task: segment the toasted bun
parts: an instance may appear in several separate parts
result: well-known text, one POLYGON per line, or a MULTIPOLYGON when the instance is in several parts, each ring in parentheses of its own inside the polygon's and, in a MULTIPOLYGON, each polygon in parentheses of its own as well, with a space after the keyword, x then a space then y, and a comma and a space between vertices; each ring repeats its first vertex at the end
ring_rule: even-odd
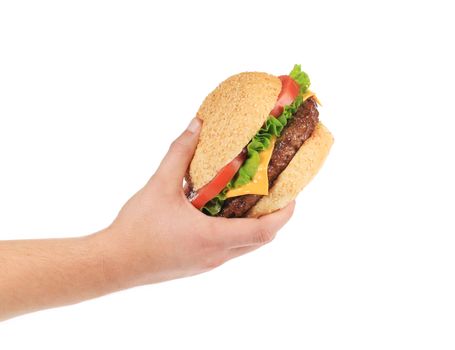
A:
POLYGON ((235 75, 222 82, 215 90, 206 97, 197 114, 203 123, 198 145, 189 169, 189 173, 193 189, 197 190, 212 180, 220 170, 237 156, 253 137, 265 122, 270 112, 274 107, 281 89, 281 82, 277 77, 264 73, 250 72, 235 75))
POLYGON ((319 123, 316 127, 311 136, 300 148, 284 171, 280 174, 270 190, 268 196, 264 196, 247 214, 247 217, 258 217, 267 214, 284 207, 293 200, 295 199, 298 194, 311 180, 322 166, 326 158, 333 143, 333 137, 326 127, 319 123))

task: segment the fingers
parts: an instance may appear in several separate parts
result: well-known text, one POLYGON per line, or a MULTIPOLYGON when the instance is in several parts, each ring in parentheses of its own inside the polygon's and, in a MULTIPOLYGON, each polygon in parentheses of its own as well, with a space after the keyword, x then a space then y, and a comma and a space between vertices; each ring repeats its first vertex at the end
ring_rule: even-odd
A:
POLYGON ((261 245, 268 243, 274 238, 278 230, 284 226, 293 214, 295 203, 294 201, 285 206, 286 207, 275 212, 264 216, 258 219, 224 219, 224 222, 219 225, 224 228, 218 232, 218 237, 220 240, 220 244, 233 248, 261 245))
POLYGON ((183 178, 192 158, 198 142, 198 139, 201 127, 201 120, 195 117, 190 123, 186 130, 172 143, 167 153, 161 163, 156 173, 156 176, 165 179, 165 182, 171 186, 177 186, 181 188, 183 178))

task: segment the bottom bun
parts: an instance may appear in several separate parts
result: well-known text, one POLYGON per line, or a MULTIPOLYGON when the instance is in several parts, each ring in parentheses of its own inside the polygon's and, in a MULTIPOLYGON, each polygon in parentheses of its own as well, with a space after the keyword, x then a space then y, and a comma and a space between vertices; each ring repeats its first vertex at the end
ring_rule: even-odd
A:
POLYGON ((308 138, 295 155, 287 167, 279 176, 270 190, 268 195, 261 198, 257 204, 247 213, 246 217, 259 217, 282 208, 295 199, 298 194, 312 179, 317 173, 322 166, 326 158, 333 143, 333 137, 326 127, 319 122, 309 139, 308 138))

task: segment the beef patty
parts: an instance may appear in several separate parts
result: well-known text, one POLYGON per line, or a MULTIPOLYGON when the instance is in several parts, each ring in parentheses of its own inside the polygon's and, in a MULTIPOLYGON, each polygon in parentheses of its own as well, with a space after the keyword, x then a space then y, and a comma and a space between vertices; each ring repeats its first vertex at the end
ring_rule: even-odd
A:
MULTIPOLYGON (((285 169, 302 145, 312 134, 318 121, 318 112, 316 102, 314 98, 308 98, 298 109, 292 118, 283 130, 281 136, 277 139, 268 167, 268 176, 269 188, 271 188, 281 172, 285 169)), ((242 217, 261 199, 262 195, 250 194, 226 199, 219 216, 232 218, 233 217, 242 217)))

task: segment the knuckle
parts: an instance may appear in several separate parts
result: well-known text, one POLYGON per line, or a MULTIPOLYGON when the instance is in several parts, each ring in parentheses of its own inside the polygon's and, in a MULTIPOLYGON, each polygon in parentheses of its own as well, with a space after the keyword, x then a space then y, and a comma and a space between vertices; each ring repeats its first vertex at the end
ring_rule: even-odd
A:
MULTIPOLYGON (((194 248, 201 252, 204 252, 207 257, 210 253, 217 249, 218 249, 215 231, 215 227, 210 221, 204 220, 207 218, 203 217, 202 220, 197 220, 187 227, 191 232, 192 244, 194 248)), ((193 210, 192 205, 190 204, 193 210)))
POLYGON ((173 141, 170 146, 170 149, 173 153, 184 154, 188 153, 190 149, 188 145, 180 140, 181 139, 177 139, 173 141))
POLYGON ((168 186, 167 174, 162 173, 164 172, 159 171, 158 172, 154 174, 148 184, 147 188, 151 194, 161 193, 165 193, 170 186, 168 186))
POLYGON ((203 233, 199 235, 197 241, 198 247, 204 257, 203 260, 203 268, 206 270, 210 270, 215 268, 221 265, 228 260, 228 252, 224 246, 223 242, 217 237, 217 227, 214 221, 213 223, 206 223, 202 231, 203 233))
POLYGON ((269 243, 274 239, 275 235, 276 234, 272 231, 268 229, 262 229, 256 232, 255 242, 259 244, 265 244, 269 243))
POLYGON ((221 246, 219 242, 220 241, 216 239, 216 235, 210 230, 205 230, 204 233, 199 235, 197 239, 197 243, 198 243, 200 249, 209 249, 209 250, 213 249, 217 249, 221 248, 221 246))
POLYGON ((215 255, 217 256, 213 256, 206 259, 205 264, 205 268, 210 270, 220 266, 225 262, 226 262, 227 258, 223 255, 215 255))
POLYGON ((222 240, 219 239, 220 235, 218 233, 219 228, 218 227, 214 221, 210 220, 211 221, 206 222, 201 231, 200 239, 199 241, 201 244, 203 249, 204 248, 213 249, 217 249, 222 248, 222 240))
POLYGON ((206 235, 200 234, 195 237, 194 238, 194 242, 196 245, 197 249, 204 250, 202 251, 207 250, 212 248, 212 243, 208 236, 206 235))

